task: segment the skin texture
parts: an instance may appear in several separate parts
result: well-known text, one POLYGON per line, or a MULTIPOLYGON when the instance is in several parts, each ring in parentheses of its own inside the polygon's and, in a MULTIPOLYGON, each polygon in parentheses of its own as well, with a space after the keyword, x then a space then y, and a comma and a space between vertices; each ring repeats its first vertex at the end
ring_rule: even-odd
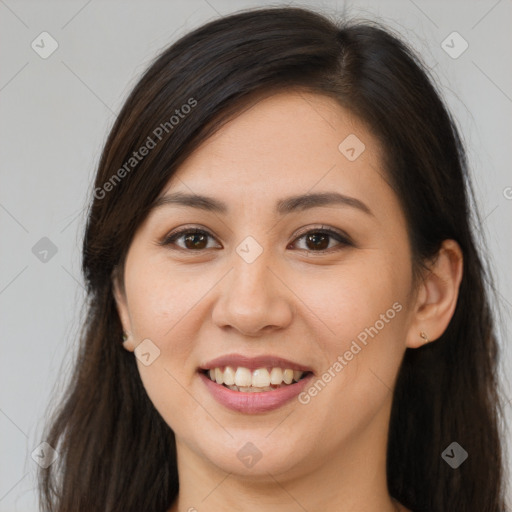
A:
POLYGON ((124 289, 114 280, 114 290, 123 327, 130 334, 124 348, 131 351, 147 337, 160 349, 160 355, 149 367, 136 360, 147 394, 176 435, 181 493, 169 511, 205 510, 244 511, 290 512, 302 509, 344 512, 392 512, 399 509, 387 492, 385 468, 386 443, 394 382, 406 347, 417 348, 425 343, 419 332, 423 331, 434 341, 445 329, 454 311, 462 272, 462 255, 456 242, 446 240, 437 259, 418 287, 413 284, 411 255, 404 214, 382 168, 379 142, 357 119, 331 99, 309 93, 288 90, 263 99, 224 126, 180 167, 160 195, 175 191, 209 195, 227 203, 230 212, 222 214, 170 204, 153 210, 136 232, 125 262, 124 289), (362 331, 374 325, 397 302, 401 308, 307 405, 294 400, 274 411, 250 415, 230 411, 214 401, 196 372, 200 364, 224 354, 236 353, 252 356, 273 354, 313 367, 317 379, 343 354, 362 331), (372 211, 371 215, 351 206, 329 205, 280 216, 274 212, 275 202, 290 195, 334 191, 359 199, 372 211), (198 250, 183 236, 167 247, 157 243, 180 227, 199 228, 210 233, 198 250), (320 249, 302 235, 317 231, 322 226, 347 233, 354 245, 343 244, 331 236, 320 249), (358 159, 350 162, 337 146, 350 134, 355 134, 366 146, 358 159), (250 235, 264 250, 250 265, 235 250, 250 235), (250 440, 263 455, 251 469, 243 466, 236 453, 250 440))

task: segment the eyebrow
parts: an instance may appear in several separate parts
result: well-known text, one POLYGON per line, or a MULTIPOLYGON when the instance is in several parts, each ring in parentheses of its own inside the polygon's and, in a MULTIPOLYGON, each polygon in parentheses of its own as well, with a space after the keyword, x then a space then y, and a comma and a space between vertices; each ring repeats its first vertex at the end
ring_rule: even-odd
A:
MULTIPOLYGON (((359 199, 334 192, 322 192, 292 196, 277 201, 275 208, 275 212, 281 215, 284 215, 317 207, 336 205, 355 208, 369 215, 375 216, 368 206, 359 199)), ((229 210, 228 206, 223 202, 217 199, 203 195, 175 192, 158 198, 153 204, 151 209, 159 208, 165 205, 170 205, 183 206, 205 210, 221 214, 227 214, 229 210)))

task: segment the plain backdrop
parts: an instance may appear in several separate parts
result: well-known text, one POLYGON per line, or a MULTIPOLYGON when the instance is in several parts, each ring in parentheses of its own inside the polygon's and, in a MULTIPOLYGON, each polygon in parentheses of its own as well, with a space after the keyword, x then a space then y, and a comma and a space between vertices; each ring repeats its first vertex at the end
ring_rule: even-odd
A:
MULTIPOLYGON (((157 52, 193 28, 205 22, 247 7, 278 4, 274 2, 211 0, 154 1, 34 1, 0 0, 0 120, 1 174, 0 201, 0 297, 1 325, 0 412, 0 512, 35 512, 38 508, 35 487, 36 464, 31 455, 43 441, 41 434, 48 403, 62 392, 76 347, 84 291, 80 268, 80 253, 87 203, 91 194, 93 178, 105 138, 126 96, 157 52)), ((511 252, 512 174, 510 170, 512 121, 512 4, 511 0, 446 1, 406 0, 384 1, 288 2, 354 17, 380 20, 399 32, 421 56, 434 75, 466 141, 483 224, 481 230, 500 293, 495 308, 500 326, 502 373, 512 374, 512 352, 510 342, 512 290, 511 252)), ((508 423, 512 415, 512 387, 505 381, 508 423)), ((509 458, 512 443, 507 438, 509 458)))

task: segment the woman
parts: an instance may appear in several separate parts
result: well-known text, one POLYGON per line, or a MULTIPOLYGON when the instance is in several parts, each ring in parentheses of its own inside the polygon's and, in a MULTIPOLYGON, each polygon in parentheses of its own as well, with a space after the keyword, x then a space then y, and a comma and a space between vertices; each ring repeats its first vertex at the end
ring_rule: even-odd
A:
POLYGON ((46 440, 61 454, 57 463, 40 473, 44 511, 310 511, 505 511, 499 422, 501 405, 496 376, 497 346, 482 263, 471 231, 466 157, 455 124, 418 58, 390 31, 373 23, 334 22, 305 8, 274 8, 241 12, 204 25, 180 39, 157 58, 130 94, 109 136, 100 161, 83 245, 83 269, 90 299, 87 320, 69 394, 48 429, 46 440))

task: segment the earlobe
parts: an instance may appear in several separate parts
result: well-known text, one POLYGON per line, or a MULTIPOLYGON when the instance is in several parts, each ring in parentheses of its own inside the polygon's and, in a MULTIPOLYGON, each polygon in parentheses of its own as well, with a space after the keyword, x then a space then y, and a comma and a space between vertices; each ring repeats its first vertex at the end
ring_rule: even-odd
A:
POLYGON ((135 349, 131 335, 125 331, 123 331, 122 343, 124 348, 129 352, 133 352, 135 349))
POLYGON ((458 298, 459 290, 463 272, 463 255, 458 243, 453 240, 445 240, 442 245, 436 257, 430 265, 417 294, 413 320, 411 323, 407 337, 407 347, 416 348, 439 338, 445 331, 454 313, 458 298))
POLYGON ((115 300, 118 313, 123 329, 123 336, 121 341, 125 349, 131 352, 133 352, 135 348, 133 342, 131 332, 131 323, 128 311, 126 297, 124 292, 121 288, 118 271, 116 267, 112 273, 112 292, 115 300))

